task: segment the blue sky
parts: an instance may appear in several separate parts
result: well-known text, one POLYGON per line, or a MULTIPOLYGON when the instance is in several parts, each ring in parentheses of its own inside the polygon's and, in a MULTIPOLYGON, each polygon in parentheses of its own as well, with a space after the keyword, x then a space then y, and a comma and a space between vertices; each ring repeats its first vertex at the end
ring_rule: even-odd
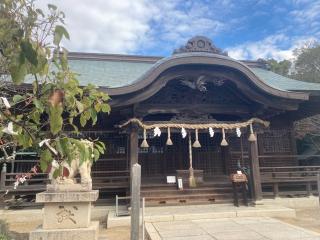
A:
POLYGON ((182 45, 190 38, 196 35, 203 35, 209 37, 219 47, 228 51, 230 56, 239 59, 253 59, 262 58, 289 59, 293 57, 292 51, 308 42, 320 39, 320 0, 229 0, 214 1, 210 0, 93 0, 40 0, 38 4, 43 7, 49 2, 53 3, 66 13, 67 28, 71 35, 71 41, 63 43, 71 51, 136 54, 162 56, 169 56, 174 49, 182 45))

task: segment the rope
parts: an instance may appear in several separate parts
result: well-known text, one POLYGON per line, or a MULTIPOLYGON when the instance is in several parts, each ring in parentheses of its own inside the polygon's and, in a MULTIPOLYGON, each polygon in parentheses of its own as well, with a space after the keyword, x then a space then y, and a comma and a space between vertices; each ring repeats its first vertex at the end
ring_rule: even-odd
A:
POLYGON ((268 127, 270 123, 270 122, 262 120, 258 118, 252 118, 247 121, 243 122, 235 123, 215 123, 197 124, 175 123, 164 123, 148 124, 144 124, 143 122, 136 118, 132 118, 123 124, 119 125, 120 129, 132 123, 136 124, 142 128, 147 129, 152 129, 156 127, 161 128, 172 128, 199 129, 207 129, 211 127, 212 128, 219 128, 230 129, 243 128, 249 126, 254 123, 258 123, 266 127, 268 127))

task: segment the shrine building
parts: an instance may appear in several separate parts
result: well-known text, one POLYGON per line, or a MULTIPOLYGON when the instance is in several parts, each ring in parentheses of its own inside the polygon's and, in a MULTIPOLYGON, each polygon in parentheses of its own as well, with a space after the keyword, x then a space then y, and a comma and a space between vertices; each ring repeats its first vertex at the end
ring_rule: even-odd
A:
MULTIPOLYGON (((232 59, 227 53, 216 47, 209 38, 198 36, 189 40, 186 45, 174 50, 171 56, 163 57, 107 54, 69 53, 69 62, 71 69, 80 74, 79 79, 81 84, 93 83, 110 95, 111 114, 99 114, 97 124, 89 129, 81 129, 81 136, 104 141, 108 151, 92 166, 93 188, 99 189, 101 201, 130 194, 130 171, 133 164, 137 163, 141 164, 142 178, 141 195, 146 197, 147 204, 154 205, 197 203, 222 203, 232 201, 232 187, 229 175, 240 171, 247 174, 251 199, 255 201, 281 194, 282 189, 286 190, 297 184, 309 195, 315 190, 315 181, 311 178, 291 178, 286 175, 277 175, 280 173, 299 170, 301 166, 297 152, 293 126, 295 121, 320 113, 320 84, 299 81, 282 76, 270 71, 266 62, 262 60, 252 61, 232 59), (182 186, 178 186, 178 179, 182 180, 182 186), (191 175, 194 183, 190 186, 191 175)), ((27 171, 34 162, 15 160, 14 172, 27 171)))

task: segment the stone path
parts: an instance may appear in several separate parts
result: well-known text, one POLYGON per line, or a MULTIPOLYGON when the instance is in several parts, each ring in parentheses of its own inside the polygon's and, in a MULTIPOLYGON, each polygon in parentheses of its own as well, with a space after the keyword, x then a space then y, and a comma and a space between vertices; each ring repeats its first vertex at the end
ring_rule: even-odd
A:
POLYGON ((298 227, 286 223, 269 217, 241 217, 237 218, 209 219, 179 221, 147 223, 147 230, 150 234, 151 240, 320 240, 320 234, 298 227))

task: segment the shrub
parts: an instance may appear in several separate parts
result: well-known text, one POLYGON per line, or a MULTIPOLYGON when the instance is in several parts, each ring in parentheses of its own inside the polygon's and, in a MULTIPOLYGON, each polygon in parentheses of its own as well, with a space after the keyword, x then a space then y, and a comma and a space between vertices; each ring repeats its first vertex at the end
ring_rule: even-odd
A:
POLYGON ((9 231, 8 230, 8 226, 6 222, 2 220, 0 220, 0 240, 10 240, 9 236, 8 235, 9 231))

